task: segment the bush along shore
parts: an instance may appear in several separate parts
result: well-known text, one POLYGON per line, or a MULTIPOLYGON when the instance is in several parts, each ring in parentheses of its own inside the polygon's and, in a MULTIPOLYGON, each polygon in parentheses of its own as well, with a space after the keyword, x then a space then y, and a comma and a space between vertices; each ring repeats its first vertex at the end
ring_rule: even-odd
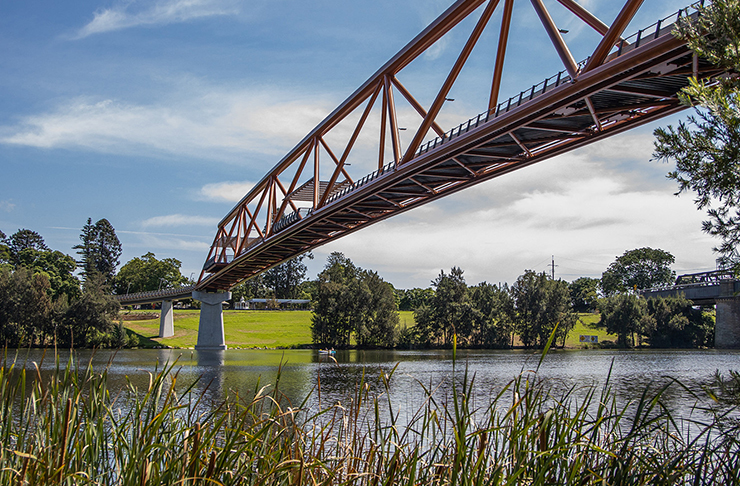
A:
MULTIPOLYGON (((729 379, 718 376, 706 396, 695 396, 703 418, 689 421, 674 416, 661 399, 667 387, 646 390, 630 404, 619 405, 610 386, 574 389, 554 397, 534 372, 515 377, 485 407, 475 408, 471 399, 476 381, 461 369, 442 400, 430 386, 425 403, 403 424, 386 394, 372 395, 368 385, 357 382, 352 403, 331 405, 319 410, 308 410, 305 402, 292 408, 281 395, 279 378, 273 387, 256 387, 249 397, 235 396, 219 404, 205 403, 205 393, 179 383, 175 364, 154 371, 146 388, 108 389, 107 372, 75 367, 71 362, 44 379, 33 362, 22 368, 6 364, 0 368, 0 484, 35 485, 257 485, 414 485, 418 484, 503 485, 567 484, 574 485, 736 484, 740 473, 740 437, 737 411, 740 375, 731 372, 729 379)), ((389 388, 392 372, 384 376, 384 385, 389 388)))

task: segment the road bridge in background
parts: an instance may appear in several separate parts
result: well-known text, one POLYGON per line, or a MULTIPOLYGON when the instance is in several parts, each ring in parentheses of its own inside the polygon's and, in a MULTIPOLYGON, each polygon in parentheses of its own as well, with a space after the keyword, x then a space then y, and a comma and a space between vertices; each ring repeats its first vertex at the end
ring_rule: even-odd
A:
MULTIPOLYGON (((224 298, 231 287, 299 254, 393 216, 454 193, 684 109, 677 96, 691 76, 710 81, 726 74, 691 52, 685 43, 671 34, 676 22, 684 17, 697 15, 696 5, 678 11, 627 37, 622 35, 643 2, 639 0, 627 0, 610 26, 573 0, 557 0, 564 9, 599 34, 588 58, 576 63, 563 36, 542 0, 529 0, 553 46, 553 57, 565 67, 558 73, 535 73, 537 66, 530 63, 527 74, 543 80, 502 101, 498 94, 508 75, 517 80, 524 73, 504 71, 514 0, 458 0, 365 82, 277 163, 221 221, 195 288, 201 298, 215 301, 224 298), (440 114, 480 38, 498 9, 498 46, 491 62, 492 79, 478 98, 489 100, 477 115, 450 129, 441 128, 440 114), (463 20, 471 18, 472 31, 431 102, 424 107, 401 80, 403 71, 463 20), (418 124, 400 126, 398 116, 401 103, 418 115, 418 124), (404 144, 399 134, 407 130, 404 144), (367 121, 372 118, 379 120, 379 125, 367 121), (368 146, 376 147, 369 157, 368 146)), ((221 321, 214 317, 212 330, 199 329, 199 347, 225 348, 221 321)), ((201 326, 211 326, 201 312, 201 326)), ((529 56, 527 51, 514 56, 529 56)))
POLYGON ((198 290, 195 285, 153 291, 113 296, 122 305, 127 306, 151 304, 161 302, 159 338, 165 338, 174 336, 174 326, 173 303, 178 300, 193 299, 199 301, 201 306, 199 322, 198 343, 195 349, 216 350, 222 350, 226 349, 224 336, 222 308, 223 302, 231 300, 231 292, 206 292, 198 290))
POLYGON ((641 291, 641 295, 647 298, 653 297, 660 298, 676 297, 682 295, 697 305, 707 306, 716 305, 715 334, 715 348, 740 348, 740 285, 740 281, 727 271, 711 271, 698 273, 682 275, 678 277, 674 286, 657 289, 641 291))

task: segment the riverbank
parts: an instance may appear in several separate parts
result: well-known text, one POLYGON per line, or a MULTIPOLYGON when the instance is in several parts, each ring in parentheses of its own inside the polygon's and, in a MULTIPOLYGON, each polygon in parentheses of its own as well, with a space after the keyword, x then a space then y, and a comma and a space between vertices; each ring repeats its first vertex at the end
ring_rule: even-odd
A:
MULTIPOLYGON (((224 314, 224 327, 226 343, 229 348, 295 348, 310 347, 312 343, 310 326, 312 313, 308 311, 244 311, 226 310, 224 314)), ((199 309, 176 309, 174 315, 175 336, 168 338, 159 338, 159 312, 154 310, 138 311, 121 311, 125 326, 130 334, 136 334, 142 347, 151 348, 156 347, 193 348, 197 341, 199 309)), ((599 342, 616 341, 616 335, 610 335, 596 326, 599 320, 599 314, 580 314, 579 321, 569 335, 565 343, 565 348, 581 348, 586 347, 579 339, 581 335, 597 336, 599 342)), ((413 312, 402 310, 399 314, 399 322, 401 326, 411 327, 415 325, 413 312)))

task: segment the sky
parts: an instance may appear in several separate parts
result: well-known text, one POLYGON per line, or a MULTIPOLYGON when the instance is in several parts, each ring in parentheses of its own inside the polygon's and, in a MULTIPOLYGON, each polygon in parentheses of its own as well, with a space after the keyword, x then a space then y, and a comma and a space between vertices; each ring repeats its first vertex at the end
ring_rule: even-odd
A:
MULTIPOLYGON (((219 222, 255 183, 330 112, 453 2, 448 0, 74 0, 69 2, 31 0, 0 3, 0 230, 9 235, 24 227, 39 232, 50 247, 72 255, 84 223, 107 218, 115 228, 123 247, 122 263, 148 252, 182 261, 182 275, 198 277, 219 222)), ((321 271, 330 252, 340 251, 361 267, 374 270, 398 288, 426 287, 442 271, 458 265, 471 286, 482 281, 513 283, 525 270, 546 271, 569 281, 582 276, 597 277, 624 251, 647 246, 672 252, 678 274, 714 269, 713 240, 700 231, 704 214, 695 208, 692 194, 675 195, 677 185, 665 177, 671 165, 651 160, 654 128, 679 123, 687 111, 478 185, 317 248, 309 265, 309 278, 321 271)), ((528 1, 516 0, 500 98, 511 96, 564 69, 528 1)), ((438 122, 447 130, 486 109, 500 21, 497 11, 449 96, 438 122)), ((467 19, 399 74, 399 78, 421 103, 428 107, 472 28, 478 13, 467 19)), ((544 0, 577 61, 586 58, 595 47, 599 36, 552 0, 544 0)), ((630 34, 685 6, 685 0, 646 0, 625 33, 630 34)), ((580 2, 608 24, 617 16, 619 2, 593 0, 580 2)), ((399 105, 400 124, 415 124, 410 108, 399 105)))

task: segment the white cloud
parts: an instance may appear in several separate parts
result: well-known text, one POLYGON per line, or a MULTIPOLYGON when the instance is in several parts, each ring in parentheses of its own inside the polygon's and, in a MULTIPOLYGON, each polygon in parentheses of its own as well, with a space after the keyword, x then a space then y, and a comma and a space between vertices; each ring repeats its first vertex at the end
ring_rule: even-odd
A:
POLYGON ((145 25, 160 25, 183 22, 193 19, 205 17, 235 14, 237 10, 233 1, 229 0, 161 0, 144 9, 136 10, 137 2, 129 2, 121 3, 111 8, 98 10, 94 14, 93 20, 78 31, 74 38, 78 39, 97 34, 145 25))
POLYGON ((177 237, 161 237, 154 234, 141 234, 139 243, 132 244, 133 247, 140 247, 155 250, 169 250, 175 253, 178 251, 192 251, 201 253, 205 256, 210 248, 210 243, 202 240, 175 238, 177 237))
POLYGON ((218 224, 219 220, 218 218, 177 214, 170 214, 172 215, 157 216, 146 219, 142 223, 142 227, 146 228, 153 227, 163 227, 196 225, 197 226, 214 226, 218 224))
POLYGON ((202 252, 207 252, 210 248, 210 234, 198 235, 143 231, 120 230, 116 232, 125 235, 130 235, 123 248, 145 248, 149 251, 160 250, 169 250, 175 252, 179 250, 202 252))
POLYGON ((254 183, 247 181, 241 182, 228 182, 212 183, 204 185, 200 190, 198 195, 201 200, 220 202, 230 202, 234 203, 239 201, 254 187, 254 183))
POLYGON ((264 154, 276 159, 283 155, 330 112, 331 104, 327 102, 306 102, 293 93, 266 89, 232 90, 208 87, 196 92, 175 90, 170 99, 164 100, 158 104, 138 104, 109 99, 99 100, 80 98, 68 101, 45 113, 27 116, 18 125, 0 127, 0 143, 50 149, 61 148, 127 155, 153 155, 200 157, 205 159, 243 162, 246 154, 264 154))
POLYGON ((436 60, 442 56, 450 45, 450 40, 448 36, 445 36, 437 41, 424 52, 424 59, 431 61, 436 60))
POLYGON ((15 208, 15 204, 11 202, 8 200, 3 200, 1 201, 0 202, 0 211, 9 212, 10 212, 15 208))

